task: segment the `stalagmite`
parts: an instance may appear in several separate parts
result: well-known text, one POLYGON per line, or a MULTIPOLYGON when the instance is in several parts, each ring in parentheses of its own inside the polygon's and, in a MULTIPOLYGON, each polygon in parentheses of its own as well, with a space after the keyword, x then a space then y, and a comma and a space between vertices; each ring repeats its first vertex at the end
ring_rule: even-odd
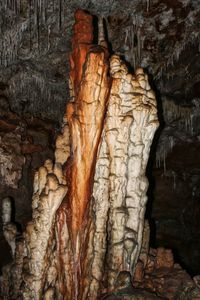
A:
POLYGON ((2 204, 2 221, 3 225, 5 225, 11 222, 12 207, 11 200, 8 196, 7 198, 3 199, 2 204))
MULTIPOLYGON (((107 76, 108 70, 108 66, 105 62, 107 55, 107 50, 99 46, 91 46, 93 36, 92 23, 92 17, 77 10, 76 17, 77 21, 74 26, 75 34, 73 40, 73 51, 71 57, 71 66, 70 79, 73 91, 74 98, 74 102, 68 104, 67 111, 67 118, 69 122, 71 141, 71 148, 72 154, 67 171, 67 179, 70 175, 69 187, 66 201, 59 210, 58 217, 58 233, 61 241, 63 238, 63 234, 60 235, 66 227, 63 228, 63 219, 68 224, 67 232, 65 235, 69 234, 71 247, 70 252, 64 256, 73 256, 71 264, 65 267, 65 272, 60 277, 65 277, 65 282, 68 282, 66 289, 63 293, 72 293, 72 297, 77 297, 79 292, 82 294, 83 286, 79 286, 80 278, 83 274, 85 268, 84 263, 87 263, 87 252, 83 250, 87 247, 87 235, 88 225, 87 221, 89 210, 95 162, 105 114, 106 104, 108 96, 110 79, 107 76), (71 274, 71 281, 69 283, 68 274, 71 274), (83 261, 86 256, 86 262, 83 261)), ((62 261, 67 261, 64 257, 62 261)), ((62 248, 59 252, 63 252, 62 248)), ((62 282, 59 284, 64 285, 62 282)))
MULTIPOLYGON (((146 194, 148 183, 145 173, 151 144, 155 131, 158 126, 157 112, 155 96, 149 85, 147 76, 141 68, 137 69, 134 75, 129 73, 125 64, 118 55, 112 55, 109 62, 108 50, 103 31, 103 19, 99 19, 99 30, 98 45, 92 45, 93 33, 92 16, 82 11, 78 10, 75 15, 74 35, 72 42, 72 53, 70 59, 70 98, 63 120, 62 130, 56 141, 55 161, 47 160, 44 165, 35 174, 32 206, 33 210, 32 220, 28 225, 25 232, 20 252, 16 251, 15 260, 15 266, 21 266, 16 287, 18 295, 23 299, 94 300, 99 298, 103 292, 110 293, 124 275, 129 279, 133 276, 136 264, 141 251, 144 226, 144 217, 147 198, 146 194), (24 289, 19 288, 20 279, 24 289)), ((142 254, 148 247, 148 242, 143 243, 142 254)), ((12 293, 7 289, 7 295, 12 293)))
POLYGON ((17 229, 15 224, 13 223, 11 218, 12 214, 12 203, 11 198, 7 197, 8 198, 4 198, 2 202, 2 214, 3 232, 4 236, 9 245, 10 245, 13 257, 14 257, 15 253, 16 243, 15 244, 15 239, 17 235, 17 229))
MULTIPOLYGON (((95 233, 95 240, 93 253, 99 254, 94 257, 93 270, 97 273, 101 273, 100 280, 104 266, 97 272, 97 266, 102 265, 102 259, 107 251, 107 259, 106 274, 108 287, 112 287, 120 271, 127 270, 132 274, 140 251, 142 239, 144 216, 146 200, 147 180, 145 176, 145 172, 150 146, 157 124, 157 113, 155 99, 148 99, 146 96, 146 91, 139 87, 136 93, 133 85, 137 83, 140 87, 140 84, 145 77, 142 69, 137 69, 135 77, 128 73, 127 69, 118 56, 112 56, 110 64, 111 71, 111 75, 113 79, 108 106, 103 135, 96 167, 95 180, 93 191, 96 206, 95 227, 99 229, 95 233), (109 241, 106 246, 106 239, 109 241)), ((94 276, 93 285, 97 282, 97 276, 94 276)))

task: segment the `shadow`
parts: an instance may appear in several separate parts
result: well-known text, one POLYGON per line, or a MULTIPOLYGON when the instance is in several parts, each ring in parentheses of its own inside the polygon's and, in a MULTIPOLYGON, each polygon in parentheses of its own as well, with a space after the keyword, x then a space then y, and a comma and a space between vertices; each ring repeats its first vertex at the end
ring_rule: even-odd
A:
MULTIPOLYGON (((93 16, 93 43, 94 45, 98 45, 98 16, 93 16)), ((112 47, 112 45, 110 41, 109 42, 108 33, 107 25, 105 19, 103 19, 104 32, 106 43, 107 41, 108 48, 108 52, 110 56, 114 54, 112 47)))
POLYGON ((134 74, 135 70, 133 66, 132 66, 130 62, 126 61, 125 56, 121 55, 123 56, 120 56, 120 57, 123 61, 125 64, 127 68, 129 73, 134 74))
POLYGON ((154 198, 154 193, 156 184, 155 179, 153 174, 153 170, 155 165, 156 159, 156 152, 160 136, 165 126, 165 123, 163 115, 162 101, 160 92, 157 88, 153 79, 152 75, 148 73, 148 70, 145 70, 145 73, 147 73, 149 78, 149 83, 151 87, 154 91, 156 95, 157 105, 157 111, 159 123, 159 126, 155 134, 151 147, 150 151, 149 158, 146 170, 146 175, 148 179, 149 183, 149 185, 147 193, 148 201, 146 207, 146 209, 145 218, 148 219, 150 227, 150 246, 155 248, 156 244, 156 226, 155 221, 152 217, 152 213, 154 198))
POLYGON ((114 53, 111 42, 109 40, 108 34, 108 30, 107 25, 105 19, 103 19, 104 29, 105 39, 108 45, 108 51, 110 55, 110 56, 114 54, 114 53))
POLYGON ((93 16, 93 44, 97 45, 98 43, 98 18, 97 16, 93 16))
MULTIPOLYGON (((9 245, 4 236, 3 231, 2 209, 2 205, 1 203, 1 207, 0 226, 1 226, 0 233, 0 245, 1 249, 0 262, 0 275, 2 275, 2 268, 6 265, 12 262, 13 258, 11 253, 11 249, 9 245)), ((16 240, 17 238, 19 234, 19 237, 22 232, 22 228, 21 224, 15 221, 16 209, 15 205, 15 201, 13 197, 9 196, 3 198, 9 198, 11 206, 11 223, 14 223, 17 229, 18 235, 16 236, 16 240)))
POLYGON ((2 269, 5 265, 9 264, 12 260, 11 248, 10 247, 4 238, 5 237, 0 238, 1 251, 0 260, 0 277, 2 274, 2 269))

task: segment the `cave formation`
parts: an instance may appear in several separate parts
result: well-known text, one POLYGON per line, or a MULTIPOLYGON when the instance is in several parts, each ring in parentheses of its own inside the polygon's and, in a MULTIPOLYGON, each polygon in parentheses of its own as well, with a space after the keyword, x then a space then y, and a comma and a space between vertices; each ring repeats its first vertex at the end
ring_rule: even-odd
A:
MULTIPOLYGON (((49 120, 57 114, 53 110, 39 111, 49 117, 43 119, 35 112, 32 117, 27 110, 26 97, 30 99, 30 109, 37 110, 31 101, 36 95, 47 101, 51 101, 51 96, 46 89, 44 79, 40 77, 42 70, 38 67, 33 76, 29 76, 29 60, 26 56, 26 45, 21 45, 22 53, 10 53, 6 47, 6 33, 1 54, 4 76, 10 76, 8 88, 1 76, 1 107, 2 117, 0 121, 1 137, 0 157, 2 185, 1 198, 3 248, 10 249, 10 258, 4 252, 7 262, 3 263, 2 274, 0 282, 2 299, 182 299, 196 299, 200 298, 199 275, 193 278, 185 271, 184 266, 190 272, 188 265, 174 249, 175 263, 172 251, 163 247, 181 247, 169 237, 169 246, 165 235, 168 231, 158 223, 156 242, 151 241, 154 230, 151 223, 151 213, 153 183, 152 178, 152 163, 156 165, 156 182, 161 183, 154 192, 155 202, 164 198, 163 211, 167 202, 163 194, 168 188, 170 177, 172 184, 171 194, 180 188, 180 174, 177 169, 171 170, 167 167, 174 162, 173 153, 174 147, 180 155, 180 143, 177 139, 177 135, 170 133, 176 120, 179 132, 184 130, 193 137, 190 150, 195 157, 200 145, 193 143, 196 137, 198 141, 198 98, 193 97, 193 105, 179 105, 179 95, 175 104, 167 99, 163 100, 161 109, 159 96, 151 88, 152 81, 141 66, 146 67, 142 57, 142 49, 146 48, 141 39, 141 29, 136 21, 133 26, 124 27, 124 56, 116 49, 113 30, 125 22, 127 17, 119 18, 109 16, 105 21, 101 15, 96 18, 86 11, 78 9, 75 13, 75 22, 73 26, 72 49, 68 52, 69 68, 69 96, 61 110, 62 118, 59 125, 49 120), (20 86, 16 85, 13 65, 17 55, 24 58, 19 76, 20 86), (22 99, 16 113, 7 98, 13 99, 13 92, 22 99), (21 203, 14 202, 18 187, 21 194, 21 203), (31 202, 22 204, 24 200, 32 195, 31 202), (22 221, 18 216, 22 206, 22 221), (55 149, 50 143, 54 137, 55 149), (111 51, 109 36, 113 42, 111 51), (55 125, 60 127, 55 133, 55 125), (148 178, 151 184, 148 190, 148 178), (23 216, 23 204, 25 212, 23 216)), ((48 5, 35 1, 29 8, 30 33, 29 50, 37 60, 37 53, 47 52, 53 47, 52 28, 48 25, 46 47, 44 51, 41 38, 48 13, 48 5), (36 33, 33 26, 32 16, 36 26, 36 33)), ((180 216, 180 226, 190 226, 189 236, 194 230, 194 242, 198 236, 198 187, 198 156, 197 165, 190 173, 193 191, 191 203, 187 204, 180 216), (191 214, 194 219, 194 224, 188 220, 191 214)), ((52 11, 58 14, 58 32, 64 30, 64 4, 58 1, 52 11)), ((2 8, 12 10, 17 16, 24 8, 9 2, 2 8)), ((146 2, 145 14, 150 15, 156 3, 146 2)), ((198 275, 198 257, 196 263, 190 262, 193 275, 198 275)), ((164 77, 159 87, 166 92, 163 81, 167 79, 173 88, 170 78, 164 77)), ((188 139, 182 155, 187 162, 188 139)), ((168 222, 170 231, 174 223, 170 224, 170 215, 163 223, 168 222)), ((158 209, 153 207, 153 215, 160 217, 158 209)), ((145 45, 151 52, 154 46, 150 42, 145 45)), ((188 172, 183 172, 184 181, 189 177, 188 172)), ((161 68, 156 80, 163 76, 161 68)), ((56 73, 56 80, 60 80, 60 75, 56 73)), ((189 191, 185 188, 187 195, 191 190, 191 183, 189 191)), ((198 90, 196 81, 193 87, 198 90)), ((67 60, 65 55, 61 60, 67 60)), ((56 56, 54 66, 58 60, 56 56)), ((58 69, 62 69, 62 62, 58 69)))
MULTIPOLYGON (((117 55, 112 55, 108 61, 108 50, 104 41, 103 22, 99 22, 99 45, 92 45, 93 33, 92 17, 82 11, 78 10, 75 15, 74 35, 72 42, 72 53, 70 57, 70 77, 71 99, 66 108, 65 121, 63 125, 63 135, 59 136, 56 144, 55 163, 48 159, 35 175, 33 192, 32 213, 33 220, 27 224, 24 244, 13 250, 19 278, 14 285, 15 294, 21 287, 20 281, 24 281, 24 288, 17 292, 25 299, 39 299, 51 297, 58 299, 97 299, 100 295, 100 287, 103 281, 108 292, 112 290, 120 272, 126 271, 133 275, 142 245, 142 238, 146 200, 147 182, 145 172, 151 144, 158 122, 155 95, 149 85, 147 76, 141 68, 136 69, 135 75, 130 74, 126 66, 117 55), (18 260, 26 262, 26 273, 22 263, 20 271, 18 260), (65 162, 65 172, 63 166, 65 162)), ((7 227, 11 220, 4 219, 4 232, 9 231, 7 227)))

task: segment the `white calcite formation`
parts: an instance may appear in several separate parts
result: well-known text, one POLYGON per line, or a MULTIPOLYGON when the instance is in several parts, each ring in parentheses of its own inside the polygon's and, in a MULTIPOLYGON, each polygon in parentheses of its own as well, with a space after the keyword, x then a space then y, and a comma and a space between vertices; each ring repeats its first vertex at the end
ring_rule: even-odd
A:
POLYGON ((15 241, 17 234, 17 230, 16 225, 12 222, 11 218, 12 212, 12 202, 11 198, 7 197, 2 200, 2 214, 3 232, 4 236, 6 240, 11 248, 12 254, 14 258, 16 245, 15 241))
POLYGON ((110 61, 110 72, 113 79, 104 127, 96 165, 93 193, 94 200, 95 230, 93 241, 91 244, 93 255, 92 270, 92 274, 87 296, 83 299, 96 299, 98 291, 99 284, 103 277, 108 283, 108 288, 112 289, 115 282, 120 271, 126 270, 133 274, 136 263, 141 250, 144 221, 145 208, 147 200, 146 192, 148 187, 148 183, 145 173, 149 155, 150 148, 158 123, 156 101, 154 92, 150 88, 147 76, 141 68, 137 69, 135 75, 129 74, 125 65, 118 56, 114 55, 110 61))
MULTIPOLYGON (((54 245, 52 227, 55 220, 55 214, 67 192, 66 179, 63 170, 63 165, 69 156, 69 148, 68 125, 64 123, 61 134, 57 137, 55 156, 55 163, 48 159, 43 166, 39 168, 35 175, 32 207, 33 209, 33 219, 27 226, 25 234, 25 242, 27 250, 27 258, 26 256, 28 275, 24 275, 25 285, 23 296, 24 299, 30 299, 38 300, 43 298, 43 288, 45 284, 45 279, 44 275, 49 264, 47 253, 51 243, 54 245)), ((50 298, 51 292, 49 289, 44 299, 54 299, 50 298)))
MULTIPOLYGON (((134 75, 129 74, 126 66, 117 55, 113 55, 110 60, 110 70, 111 80, 107 77, 107 66, 105 62, 104 48, 97 48, 94 52, 90 51, 84 64, 81 88, 70 94, 74 96, 74 103, 70 102, 64 121, 61 134, 57 137, 55 155, 55 162, 49 160, 35 173, 32 207, 33 211, 32 220, 28 225, 24 234, 24 239, 17 244, 15 254, 15 263, 11 266, 14 273, 18 272, 16 283, 11 285, 16 289, 15 295, 27 300, 55 299, 62 300, 96 300, 102 292, 102 285, 108 293, 112 291, 123 272, 132 276, 141 251, 144 226, 144 218, 147 195, 148 182, 145 175, 150 149, 154 134, 158 126, 157 112, 155 95, 149 85, 147 76, 141 68, 137 69, 134 75), (83 201, 75 202, 74 197, 80 200, 83 195, 83 201), (66 116, 70 116, 69 127, 66 116), (69 110, 74 106, 71 115, 69 110), (24 284, 20 290, 20 282, 24 284), (110 88, 109 97, 107 92, 110 88)), ((10 299, 16 299, 10 291, 6 289, 6 295, 10 299)), ((3 275, 5 280, 9 281, 8 276, 9 268, 3 275)), ((144 253, 149 246, 146 238, 147 244, 143 243, 144 253)), ((81 20, 86 18, 83 13, 79 13, 81 20)), ((100 40, 103 44, 103 35, 100 40)))
POLYGON ((12 206, 11 199, 8 197, 7 197, 2 200, 2 221, 3 225, 5 225, 11 222, 12 206))
POLYGON ((1 289, 2 293, 6 299, 18 299, 18 297, 28 300, 47 299, 55 299, 49 297, 52 293, 50 288, 47 288, 46 296, 43 295, 43 287, 50 277, 54 277, 54 281, 57 274, 53 268, 48 267, 50 263, 49 256, 55 245, 55 237, 53 234, 53 225, 55 221, 55 214, 63 199, 67 191, 66 181, 66 177, 63 170, 63 165, 67 160, 69 156, 69 148, 68 125, 64 121, 62 130, 57 139, 54 164, 50 159, 46 160, 44 164, 35 174, 33 188, 32 208, 33 212, 32 216, 32 220, 27 226, 23 236, 16 241, 17 230, 15 225, 11 221, 11 212, 12 210, 10 198, 4 198, 2 206, 2 216, 4 235, 12 250, 14 261, 3 269, 3 275, 1 279, 1 289), (47 268, 49 273, 46 276, 47 268), (24 286, 22 290, 22 281, 24 286))

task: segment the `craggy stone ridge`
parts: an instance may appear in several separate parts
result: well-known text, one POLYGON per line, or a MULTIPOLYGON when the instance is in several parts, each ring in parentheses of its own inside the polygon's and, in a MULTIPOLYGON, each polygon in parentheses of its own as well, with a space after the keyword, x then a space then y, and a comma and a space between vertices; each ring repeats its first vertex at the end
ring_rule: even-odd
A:
POLYGON ((147 199, 146 194, 148 183, 145 174, 150 148, 158 122, 155 95, 149 86, 148 79, 141 68, 137 69, 134 75, 128 73, 126 66, 116 54, 111 57, 109 68, 106 44, 103 40, 103 22, 100 18, 99 39, 99 45, 92 45, 92 17, 78 10, 75 16, 76 22, 74 27, 73 50, 70 60, 71 66, 70 81, 71 101, 68 105, 63 121, 62 131, 56 142, 55 163, 48 159, 35 175, 32 206, 33 210, 32 220, 27 227, 19 248, 16 244, 15 261, 5 270, 2 280, 5 290, 5 298, 16 299, 16 295, 25 299, 92 300, 97 299, 104 293, 111 293, 124 272, 132 278, 141 249, 144 224, 145 207, 147 199), (16 283, 8 274, 12 267, 14 271, 18 265, 18 271, 16 283))

